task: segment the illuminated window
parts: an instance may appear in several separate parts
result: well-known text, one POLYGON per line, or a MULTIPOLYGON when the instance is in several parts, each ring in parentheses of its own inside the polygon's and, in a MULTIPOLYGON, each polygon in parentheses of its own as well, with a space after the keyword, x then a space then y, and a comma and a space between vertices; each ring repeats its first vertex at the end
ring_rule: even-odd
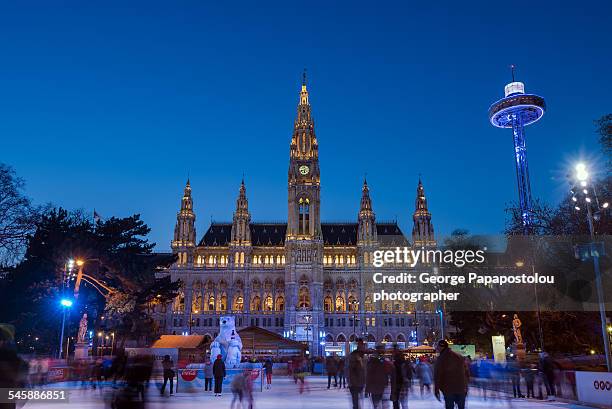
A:
POLYGON ((235 297, 235 299, 233 307, 234 311, 238 311, 242 312, 244 308, 244 300, 242 296, 240 295, 239 295, 235 297))
POLYGON ((259 296, 254 296, 251 302, 251 311, 261 311, 261 300, 259 296))
POLYGON ((324 300, 324 311, 327 312, 333 312, 333 304, 331 296, 326 296, 324 300))
POLYGON ((267 296, 265 299, 264 306, 264 310, 267 311, 273 311, 273 300, 271 296, 267 296))
POLYGON ((310 295, 308 287, 304 287, 306 286, 300 288, 298 296, 299 304, 297 305, 301 308, 310 308, 310 295))
POLYGON ((278 296, 276 299, 276 305, 275 310, 278 311, 284 311, 284 297, 282 296, 278 296))
POLYGON ((344 297, 343 297, 339 295, 339 296, 336 297, 336 311, 343 312, 345 311, 345 302, 344 297))
POLYGON ((210 295, 208 298, 208 311, 214 311, 215 309, 215 299, 213 295, 210 295))
POLYGON ((299 198, 299 207, 298 230, 298 234, 309 234, 310 230, 309 228, 310 214, 310 204, 308 198, 299 198))

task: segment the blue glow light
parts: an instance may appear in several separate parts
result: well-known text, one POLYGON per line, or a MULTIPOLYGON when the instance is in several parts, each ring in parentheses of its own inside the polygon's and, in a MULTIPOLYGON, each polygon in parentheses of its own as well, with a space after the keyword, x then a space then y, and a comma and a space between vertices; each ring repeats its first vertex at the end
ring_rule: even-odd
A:
POLYGON ((67 308, 72 307, 73 303, 73 301, 69 299, 62 299, 60 302, 60 303, 62 306, 67 308))

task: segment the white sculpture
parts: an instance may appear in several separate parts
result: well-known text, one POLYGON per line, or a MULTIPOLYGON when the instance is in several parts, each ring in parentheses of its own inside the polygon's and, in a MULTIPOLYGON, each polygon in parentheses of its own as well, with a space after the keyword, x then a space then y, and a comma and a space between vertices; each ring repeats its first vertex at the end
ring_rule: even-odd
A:
POLYGON ((220 319, 220 330, 219 334, 211 344, 211 359, 216 359, 216 356, 220 353, 227 367, 230 368, 238 367, 240 363, 241 359, 242 341, 235 328, 235 317, 231 316, 222 316, 220 319))
POLYGON ((225 362, 227 367, 238 367, 240 363, 241 359, 241 350, 242 346, 240 341, 234 338, 232 338, 229 343, 227 354, 225 362))
POLYGON ((214 340, 211 344, 210 357, 211 361, 212 361, 216 360, 217 356, 221 354, 221 350, 219 342, 215 341, 214 340))

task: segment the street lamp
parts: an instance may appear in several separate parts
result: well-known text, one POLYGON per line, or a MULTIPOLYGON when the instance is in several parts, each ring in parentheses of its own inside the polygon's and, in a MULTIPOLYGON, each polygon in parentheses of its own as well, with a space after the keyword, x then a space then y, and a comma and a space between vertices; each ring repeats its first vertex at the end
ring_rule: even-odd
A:
POLYGON ((359 301, 357 300, 352 300, 351 305, 352 303, 353 317, 353 337, 356 342, 357 335, 356 337, 356 326, 358 309, 359 305, 359 301))
POLYGON ((579 184, 579 188, 574 186, 572 190, 572 201, 576 203, 575 210, 580 212, 579 201, 579 197, 583 198, 585 206, 587 210, 587 218, 591 241, 589 244, 589 254, 593 259, 597 294, 598 298, 602 336, 604 344, 604 352, 606 360, 606 364, 608 372, 612 372, 612 365, 610 353, 610 344, 608 336, 607 323, 602 280, 599 263, 599 249, 596 248, 594 225, 594 220, 599 220, 602 209, 607 209, 609 206, 608 202, 602 203, 601 207, 594 187, 589 190, 588 185, 589 173, 587 167, 584 163, 578 163, 575 167, 575 177, 579 184), (596 208, 593 214, 592 207, 596 208))
POLYGON ((59 346, 58 358, 61 359, 62 355, 63 343, 64 331, 65 327, 66 311, 67 309, 72 307, 73 303, 73 301, 69 299, 65 298, 64 298, 60 300, 60 304, 62 308, 62 322, 60 339, 59 346))
POLYGON ((305 330, 306 332, 306 340, 308 349, 307 353, 309 351, 310 347, 309 331, 310 329, 310 321, 312 318, 313 317, 309 314, 307 314, 303 316, 303 317, 306 322, 305 330))

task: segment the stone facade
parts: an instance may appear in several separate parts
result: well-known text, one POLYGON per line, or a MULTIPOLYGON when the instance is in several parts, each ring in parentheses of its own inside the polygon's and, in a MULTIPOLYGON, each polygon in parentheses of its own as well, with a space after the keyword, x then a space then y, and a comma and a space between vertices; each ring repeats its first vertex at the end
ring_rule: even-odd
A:
MULTIPOLYGON (((325 223, 320 220, 320 174, 318 158, 318 146, 305 77, 301 89, 290 147, 288 178, 288 214, 286 223, 259 223, 251 221, 245 183, 241 183, 232 222, 223 223, 213 222, 197 244, 190 181, 185 187, 172 243, 172 251, 179 256, 177 263, 163 273, 183 283, 182 291, 173 304, 157 308, 155 315, 162 332, 168 334, 194 333, 208 335, 212 340, 218 332, 220 315, 235 314, 237 329, 255 325, 308 343, 312 354, 316 355, 322 352, 321 342, 342 345, 358 336, 373 342, 422 342, 426 339, 434 340, 441 324, 434 305, 416 305, 402 302, 373 304, 371 294, 374 288, 371 275, 377 270, 371 265, 373 251, 411 245, 395 222, 376 222, 367 180, 363 182, 360 207, 356 222, 340 223, 325 223)), ((417 190, 412 241, 416 246, 435 246, 434 232, 423 186, 419 177, 417 190)))

